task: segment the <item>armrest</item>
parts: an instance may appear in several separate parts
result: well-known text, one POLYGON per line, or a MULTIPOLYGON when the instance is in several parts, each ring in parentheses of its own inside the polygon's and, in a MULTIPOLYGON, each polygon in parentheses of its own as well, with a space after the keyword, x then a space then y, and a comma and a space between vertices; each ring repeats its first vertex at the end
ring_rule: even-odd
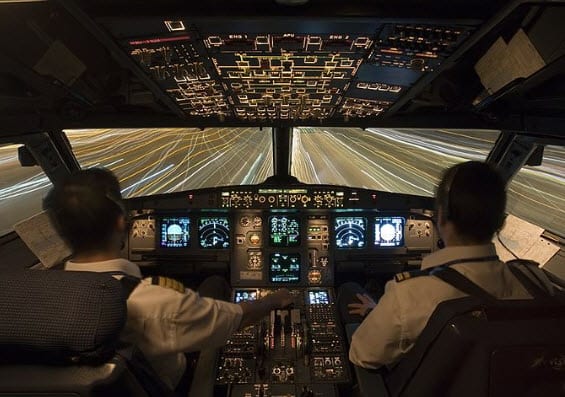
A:
POLYGON ((366 397, 370 396, 379 397, 389 397, 388 391, 384 382, 384 380, 380 374, 370 370, 354 365, 353 365, 358 387, 360 397, 366 397))
MULTIPOLYGON (((354 365, 353 365, 358 387, 360 397, 372 396, 379 397, 389 397, 389 394, 383 379, 381 375, 374 370, 367 369, 354 365)), ((353 334, 359 325, 359 323, 352 323, 344 325, 349 345, 351 343, 351 339, 353 334)))
POLYGON ((214 388, 216 376, 216 365, 219 349, 205 349, 200 352, 193 379, 190 389, 189 396, 195 396, 210 397, 214 395, 214 388))

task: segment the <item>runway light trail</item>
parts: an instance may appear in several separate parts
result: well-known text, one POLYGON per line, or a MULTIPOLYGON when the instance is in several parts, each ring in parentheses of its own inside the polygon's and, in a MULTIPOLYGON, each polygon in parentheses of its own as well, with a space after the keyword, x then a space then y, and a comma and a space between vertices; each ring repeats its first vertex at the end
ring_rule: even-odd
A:
POLYGON ((122 194, 135 187, 142 184, 155 177, 167 171, 174 166, 171 164, 164 169, 160 171, 156 172, 145 177, 134 183, 128 187, 124 189, 121 190, 122 194))
MULTIPOLYGON (((260 183, 273 174, 271 131, 252 128, 177 129, 150 129, 75 130, 67 132, 71 145, 82 167, 102 166, 110 168, 120 179, 125 197, 132 197, 218 186, 260 183)), ((305 183, 342 185, 411 194, 432 196, 443 170, 451 165, 471 159, 484 160, 498 136, 498 131, 361 129, 355 128, 295 128, 292 149, 292 174, 305 183)), ((514 179, 509 187, 509 212, 565 236, 565 230, 560 220, 565 219, 565 155, 563 147, 545 147, 543 166, 533 168, 525 167, 514 179)), ((0 235, 10 229, 12 224, 40 210, 42 197, 52 184, 38 167, 20 168, 17 158, 17 145, 0 146, 0 170, 3 176, 0 182, 0 204, 3 214, 0 225, 0 235)))
POLYGON ((1 201, 14 199, 21 198, 30 193, 44 190, 47 188, 51 187, 51 183, 47 177, 39 175, 34 176, 29 178, 12 186, 10 186, 0 189, 0 199, 1 201))

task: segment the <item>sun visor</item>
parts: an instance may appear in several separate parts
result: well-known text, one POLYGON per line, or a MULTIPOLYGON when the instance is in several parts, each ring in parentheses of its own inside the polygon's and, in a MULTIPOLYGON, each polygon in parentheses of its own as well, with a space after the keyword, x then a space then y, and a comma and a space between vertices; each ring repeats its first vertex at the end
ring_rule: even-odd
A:
POLYGON ((515 80, 521 78, 526 78, 533 74, 545 66, 545 62, 528 36, 521 28, 511 39, 508 43, 500 36, 477 63, 474 68, 480 79, 482 84, 489 95, 496 93, 503 87, 515 80))

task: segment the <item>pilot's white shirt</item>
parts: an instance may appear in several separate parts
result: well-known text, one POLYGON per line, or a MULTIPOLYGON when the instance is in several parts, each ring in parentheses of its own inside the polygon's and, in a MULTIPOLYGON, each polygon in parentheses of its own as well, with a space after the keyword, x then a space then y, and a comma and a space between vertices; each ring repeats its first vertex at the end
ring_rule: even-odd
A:
MULTIPOLYGON (((242 310, 240 305, 198 296, 197 292, 187 289, 182 293, 174 289, 152 284, 149 278, 141 281, 131 294, 127 302, 127 321, 121 336, 122 340, 132 343, 139 347, 163 381, 173 389, 178 383, 185 369, 186 364, 183 352, 199 351, 205 348, 213 348, 222 346, 241 323, 242 310)), ((141 272, 137 265, 124 259, 115 259, 107 261, 84 263, 75 263, 68 261, 65 266, 66 271, 119 272, 141 278, 141 272)))
MULTIPOLYGON (((431 276, 421 276, 399 282, 392 280, 386 284, 384 293, 377 305, 367 316, 353 334, 349 354, 350 360, 358 366, 375 369, 383 365, 392 365, 414 346, 415 342, 438 304, 443 301, 459 298, 467 295, 438 278, 431 276)), ((504 262, 495 260, 484 262, 467 262, 450 266, 499 299, 526 299, 531 297, 523 286, 512 274, 504 262)), ((421 269, 427 269, 445 264, 456 260, 497 256, 493 243, 487 245, 447 247, 425 257, 422 262, 421 269)))

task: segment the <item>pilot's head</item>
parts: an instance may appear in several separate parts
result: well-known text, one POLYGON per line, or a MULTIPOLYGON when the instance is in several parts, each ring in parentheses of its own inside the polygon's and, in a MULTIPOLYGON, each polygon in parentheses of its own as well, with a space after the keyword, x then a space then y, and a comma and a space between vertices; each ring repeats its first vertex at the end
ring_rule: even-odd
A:
POLYGON ((63 181, 53 187, 44 200, 44 208, 49 211, 49 215, 59 233, 69 244, 75 255, 94 252, 119 249, 126 229, 126 212, 123 206, 119 183, 115 175, 107 169, 93 168, 76 172, 66 177, 63 181))
POLYGON ((474 161, 458 164, 446 170, 436 191, 436 203, 439 232, 446 245, 465 245, 482 244, 490 242, 495 232, 501 229, 504 223, 506 199, 505 182, 494 167, 486 163, 474 161))

